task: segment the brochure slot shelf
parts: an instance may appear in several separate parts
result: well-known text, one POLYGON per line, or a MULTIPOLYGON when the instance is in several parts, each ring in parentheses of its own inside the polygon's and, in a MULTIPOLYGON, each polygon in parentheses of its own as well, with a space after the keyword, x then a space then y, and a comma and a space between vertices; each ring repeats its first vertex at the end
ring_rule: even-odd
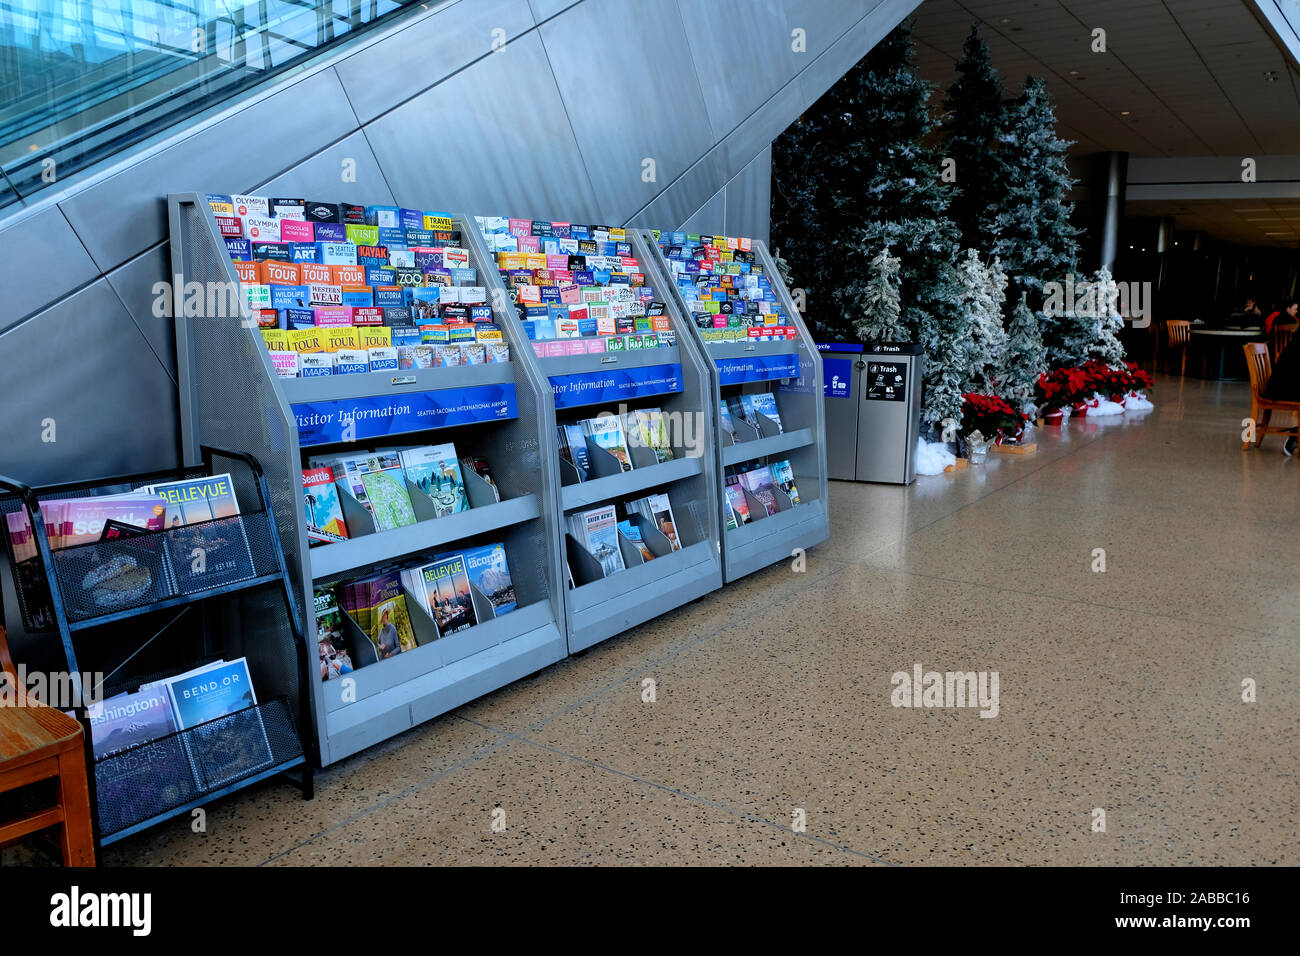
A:
POLYGON ((821 361, 815 345, 763 241, 751 241, 755 264, 761 265, 788 326, 795 328, 794 339, 762 341, 707 341, 691 316, 689 304, 674 280, 672 269, 654 231, 644 230, 640 234, 652 252, 656 286, 671 287, 674 301, 683 316, 690 342, 704 355, 711 389, 710 404, 719 441, 714 443, 719 479, 713 490, 720 515, 728 512, 723 476, 730 467, 744 462, 789 460, 801 503, 770 516, 760 507, 763 517, 722 533, 724 580, 730 582, 790 556, 795 548, 808 548, 828 538, 826 440, 821 361), (784 430, 759 415, 756 429, 732 414, 734 441, 722 426, 718 407, 726 397, 765 391, 774 392, 784 430))
POLYGON ((755 341, 753 342, 711 342, 707 344, 710 356, 715 359, 738 359, 753 356, 775 356, 789 353, 792 349, 790 341, 755 341))
MULTIPOLYGON (((72 710, 84 728, 97 845, 112 843, 261 779, 295 770, 305 797, 312 796, 306 654, 301 622, 263 471, 255 456, 202 445, 199 462, 179 470, 36 488, 0 476, 0 514, 24 510, 38 556, 32 560, 39 584, 22 597, 45 631, 57 632, 76 705, 72 710), (223 659, 241 659, 261 701, 191 726, 172 730, 146 742, 97 757, 88 704, 223 659), (193 480, 228 473, 239 514, 67 548, 51 549, 41 507, 62 499, 117 494, 155 483, 193 480), (131 575, 125 601, 96 590, 113 570, 131 575), (81 674, 103 673, 102 686, 82 687, 81 674), (103 614, 105 602, 118 609, 103 614)), ((10 561, 15 558, 13 540, 5 535, 10 561)))
MULTIPOLYGON (((709 375, 702 352, 691 341, 672 293, 654 280, 650 251, 637 231, 626 231, 632 254, 663 307, 676 342, 638 350, 541 357, 529 347, 522 357, 549 386, 547 406, 548 464, 554 476, 553 508, 560 520, 556 541, 577 587, 565 589, 568 650, 575 653, 713 591, 722 585, 719 511, 713 486, 721 481, 715 449, 716 417, 709 404, 709 375), (627 568, 605 576, 599 563, 566 531, 564 515, 589 507, 623 503, 657 488, 668 492, 682 548, 676 551, 652 523, 629 513, 652 552, 662 546, 663 556, 645 563, 635 545, 619 533, 619 549, 627 568), (628 447, 633 468, 627 472, 606 450, 586 441, 592 468, 590 478, 582 482, 572 464, 562 459, 555 425, 618 412, 620 408, 657 407, 678 426, 669 430, 674 459, 659 464, 650 448, 628 447)), ((515 301, 495 269, 490 279, 506 302, 515 301)), ((525 335, 517 314, 507 320, 520 337, 525 335)), ((484 245, 481 234, 474 234, 475 245, 484 245)))
MULTIPOLYGON (((567 512, 609 500, 624 500, 635 497, 637 493, 702 474, 704 465, 699 457, 687 457, 636 468, 629 472, 620 471, 602 477, 590 478, 584 482, 565 485, 562 490, 562 509, 567 512)), ((572 471, 572 465, 562 459, 562 467, 572 471)), ((599 457, 593 454, 590 459, 595 462, 599 457)), ((602 448, 601 454, 610 457, 602 448)))
POLYGON ((608 371, 625 368, 637 368, 681 363, 680 345, 671 345, 644 349, 630 352, 624 351, 609 353, 544 357, 538 359, 543 371, 552 379, 598 371, 608 371))
MULTIPOLYGON (((804 428, 766 436, 756 436, 752 439, 737 442, 722 449, 723 464, 729 466, 758 458, 775 456, 812 445, 816 439, 811 429, 804 428)), ((737 420, 736 427, 738 433, 744 423, 737 420)))
POLYGON ((393 372, 371 372, 362 374, 288 379, 280 380, 286 399, 291 405, 441 390, 459 389, 487 385, 506 385, 515 383, 513 362, 443 368, 402 370, 393 372))
POLYGON ((346 493, 340 492, 345 520, 351 534, 356 521, 357 535, 346 540, 312 548, 309 553, 312 579, 319 583, 345 573, 440 547, 453 542, 537 519, 541 515, 537 496, 531 494, 485 505, 452 515, 425 518, 412 525, 381 531, 375 529, 369 512, 346 493))
MULTIPOLYGON (((338 680, 308 682, 314 733, 321 765, 328 765, 565 657, 563 574, 557 512, 558 478, 554 469, 541 467, 554 451, 551 390, 517 324, 490 292, 497 272, 476 239, 474 222, 450 215, 452 229, 459 232, 478 286, 488 286, 492 319, 511 351, 507 363, 291 378, 277 377, 259 330, 232 319, 215 323, 176 319, 183 453, 188 462, 199 442, 240 443, 263 458, 299 613, 313 623, 307 643, 315 661, 314 587, 355 570, 380 566, 470 539, 503 544, 520 604, 513 612, 346 674, 358 691, 354 702, 344 704, 338 680), (455 441, 458 455, 471 452, 486 459, 503 500, 475 505, 470 510, 379 532, 351 509, 359 533, 345 540, 308 547, 301 472, 321 449, 377 448, 455 441), (453 654, 455 647, 479 649, 453 654)), ((239 281, 204 193, 170 195, 172 271, 181 283, 239 281)))

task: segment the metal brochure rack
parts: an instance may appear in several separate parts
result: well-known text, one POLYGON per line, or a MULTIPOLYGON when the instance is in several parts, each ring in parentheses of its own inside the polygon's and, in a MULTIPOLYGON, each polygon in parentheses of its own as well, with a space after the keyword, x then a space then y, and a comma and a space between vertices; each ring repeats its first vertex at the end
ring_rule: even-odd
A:
POLYGON ((777 491, 778 512, 769 516, 755 501, 749 502, 752 520, 721 535, 725 582, 731 582, 825 540, 829 535, 825 415, 822 364, 816 345, 800 316, 763 242, 755 239, 751 244, 781 304, 797 331, 795 340, 711 342, 702 339, 659 245, 659 232, 644 229, 640 235, 653 254, 655 285, 671 286, 674 300, 685 319, 682 324, 706 358, 714 426, 719 481, 713 485, 717 510, 722 514, 727 507, 721 478, 727 467, 762 459, 787 458, 794 472, 801 503, 794 505, 777 491), (764 421, 756 431, 737 420, 734 443, 718 421, 720 401, 737 393, 771 390, 775 387, 783 429, 764 421))
MULTIPOLYGON (((493 297, 494 317, 512 351, 510 363, 286 379, 277 378, 259 332, 236 317, 186 318, 184 289, 196 281, 208 290, 239 281, 203 193, 169 196, 183 453, 187 463, 197 462, 201 443, 246 448, 263 463, 274 513, 308 635, 309 653, 315 659, 313 586, 459 546, 501 541, 505 547, 518 602, 517 610, 443 637, 417 631, 418 646, 386 660, 358 665, 345 679, 309 682, 320 763, 325 766, 562 659, 566 653, 560 529, 554 504, 559 495, 551 391, 503 298, 493 297), (362 521, 351 539, 308 549, 301 481, 305 451, 452 440, 459 451, 487 457, 502 499, 478 497, 469 511, 438 518, 424 516, 413 525, 370 534, 362 521)), ((486 259, 471 219, 454 217, 484 285, 496 278, 495 265, 486 259)))
MULTIPOLYGON (((629 229, 626 236, 676 335, 676 344, 626 352, 540 357, 526 344, 520 358, 547 387, 541 411, 549 443, 545 464, 555 490, 554 509, 558 517, 556 541, 576 585, 564 591, 569 652, 573 654, 709 593, 722 585, 719 512, 714 491, 720 480, 716 450, 716 415, 709 403, 712 392, 707 361, 698 343, 689 339, 688 325, 670 292, 661 288, 650 265, 654 254, 639 234, 629 229), (620 407, 660 407, 669 420, 674 459, 658 464, 646 448, 629 448, 633 469, 625 472, 608 453, 588 443, 593 472, 585 482, 560 455, 556 424, 620 411, 620 407), (599 563, 567 532, 563 518, 569 513, 612 502, 622 502, 658 491, 669 497, 681 546, 678 550, 649 522, 633 517, 653 558, 648 560, 620 534, 620 548, 626 569, 606 576, 599 563)), ((506 320, 516 339, 525 336, 516 315, 506 320)), ((502 298, 510 299, 498 272, 490 276, 502 298)), ((486 258, 486 248, 475 234, 476 254, 486 258)))
POLYGON ((312 796, 313 776, 305 755, 311 744, 307 700, 309 673, 301 621, 261 466, 253 455, 204 446, 195 466, 163 472, 33 488, 0 475, 0 516, 24 510, 36 549, 35 557, 21 561, 6 537, 23 625, 29 632, 56 631, 76 703, 72 711, 84 727, 96 841, 102 847, 273 776, 292 771, 307 798, 312 796), (240 505, 239 514, 51 550, 40 506, 64 498, 118 493, 156 482, 194 480, 226 473, 240 505), (123 748, 122 720, 99 741, 92 732, 90 699, 111 704, 113 696, 223 660, 245 659, 256 698, 238 709, 123 748), (145 583, 131 592, 105 595, 86 585, 87 574, 118 563, 134 567, 145 583), (103 675, 98 686, 83 686, 83 676, 103 675))

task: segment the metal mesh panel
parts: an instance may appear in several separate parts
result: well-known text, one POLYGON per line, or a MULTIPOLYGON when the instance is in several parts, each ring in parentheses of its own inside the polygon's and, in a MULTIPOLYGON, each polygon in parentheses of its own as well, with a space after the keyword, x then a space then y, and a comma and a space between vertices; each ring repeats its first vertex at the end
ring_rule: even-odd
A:
POLYGON ((109 756, 95 763, 95 772, 100 830, 105 837, 181 806, 201 796, 302 756, 302 752, 288 700, 278 698, 109 756))
POLYGON ((191 524, 178 528, 54 551, 55 568, 69 621, 78 622, 111 613, 149 605, 174 596, 191 595, 278 572, 265 513, 252 513, 191 524))

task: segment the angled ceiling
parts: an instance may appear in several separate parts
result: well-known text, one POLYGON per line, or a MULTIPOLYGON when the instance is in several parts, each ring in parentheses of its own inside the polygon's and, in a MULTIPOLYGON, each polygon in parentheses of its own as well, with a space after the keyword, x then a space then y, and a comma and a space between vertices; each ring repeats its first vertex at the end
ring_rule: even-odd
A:
POLYGON ((925 0, 914 15, 919 69, 926 78, 945 89, 953 80, 955 63, 972 24, 978 21, 995 63, 1010 88, 1017 88, 1027 74, 1045 76, 1057 101, 1062 135, 1076 142, 1071 151, 1076 155, 1112 150, 1152 156, 1214 156, 1300 153, 1300 72, 1265 29, 1248 0, 925 0), (1093 28, 1105 28, 1107 53, 1091 52, 1093 28))

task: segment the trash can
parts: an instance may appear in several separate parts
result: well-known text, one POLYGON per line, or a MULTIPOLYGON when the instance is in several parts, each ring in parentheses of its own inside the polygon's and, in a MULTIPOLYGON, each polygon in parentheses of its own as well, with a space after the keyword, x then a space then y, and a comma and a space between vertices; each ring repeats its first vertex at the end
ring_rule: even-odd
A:
POLYGON ((862 359, 863 346, 859 343, 816 343, 823 360, 824 399, 826 412, 826 446, 828 478, 836 480, 856 480, 859 400, 861 373, 866 366, 862 359))
POLYGON ((828 477, 833 479, 902 484, 907 485, 915 481, 915 456, 919 432, 924 353, 920 345, 908 343, 818 343, 823 358, 826 413, 828 477))

